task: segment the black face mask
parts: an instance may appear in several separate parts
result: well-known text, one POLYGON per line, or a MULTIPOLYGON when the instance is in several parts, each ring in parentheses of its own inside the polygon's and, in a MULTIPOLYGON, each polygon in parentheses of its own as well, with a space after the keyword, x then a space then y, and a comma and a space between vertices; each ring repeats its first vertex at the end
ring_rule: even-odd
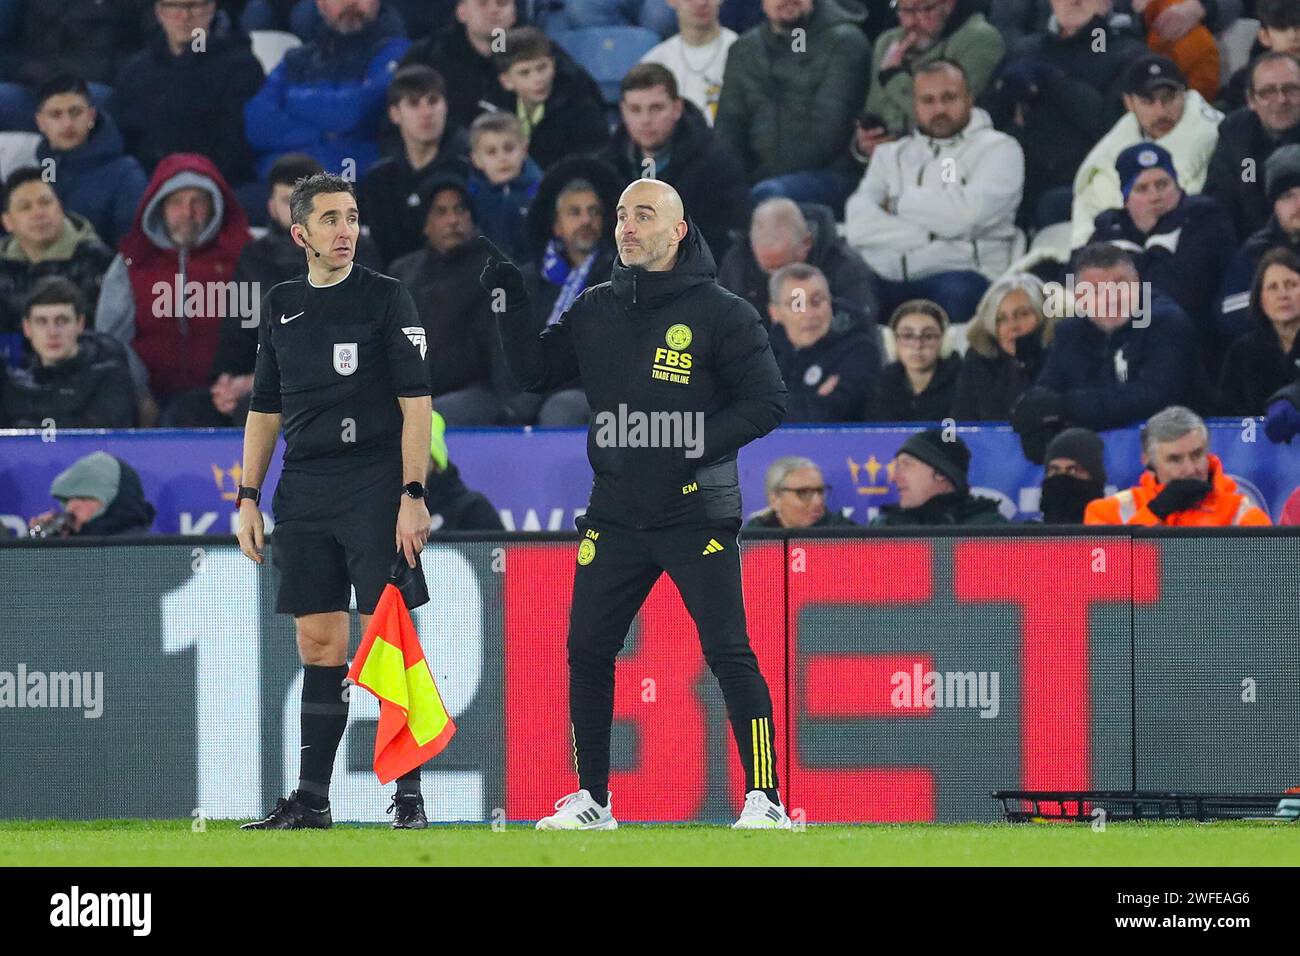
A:
POLYGON ((1104 496, 1104 485, 1098 481, 1082 479, 1066 474, 1059 474, 1047 478, 1042 482, 1040 505, 1044 524, 1082 524, 1085 509, 1088 503, 1104 496))

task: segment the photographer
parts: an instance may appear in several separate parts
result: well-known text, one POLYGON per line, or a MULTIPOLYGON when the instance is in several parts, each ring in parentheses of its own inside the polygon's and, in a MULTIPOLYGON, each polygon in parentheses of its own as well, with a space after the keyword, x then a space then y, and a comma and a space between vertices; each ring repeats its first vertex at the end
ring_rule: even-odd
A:
POLYGON ((138 473, 126 462, 105 452, 96 452, 80 459, 56 477, 50 487, 50 494, 61 503, 63 511, 50 510, 29 520, 29 535, 34 538, 67 537, 74 535, 108 536, 113 535, 148 534, 157 510, 146 500, 138 473))

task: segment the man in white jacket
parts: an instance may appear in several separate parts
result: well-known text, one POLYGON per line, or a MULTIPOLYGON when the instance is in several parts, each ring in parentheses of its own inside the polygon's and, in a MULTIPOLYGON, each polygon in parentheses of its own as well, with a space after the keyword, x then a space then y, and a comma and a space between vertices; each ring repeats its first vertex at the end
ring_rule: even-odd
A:
POLYGON ((962 67, 947 60, 934 60, 916 69, 912 102, 917 126, 907 138, 877 146, 865 176, 845 207, 846 239, 881 277, 882 315, 887 316, 901 301, 923 297, 941 304, 955 322, 968 321, 990 281, 1006 270, 1022 241, 1014 223, 1024 184, 1024 158, 1020 145, 1011 137, 994 129, 987 113, 975 107, 962 67))
POLYGON ((1073 184, 1074 195, 1071 218, 1071 248, 1083 247, 1093 234, 1096 216, 1109 209, 1119 209, 1124 203, 1116 170, 1116 159, 1125 149, 1145 140, 1157 143, 1172 155, 1180 186, 1189 194, 1199 194, 1205 182, 1210 159, 1214 151, 1223 114, 1208 104, 1196 90, 1188 90, 1185 77, 1171 59, 1152 53, 1135 60, 1126 75, 1123 100, 1128 112, 1098 141, 1081 164, 1073 184))

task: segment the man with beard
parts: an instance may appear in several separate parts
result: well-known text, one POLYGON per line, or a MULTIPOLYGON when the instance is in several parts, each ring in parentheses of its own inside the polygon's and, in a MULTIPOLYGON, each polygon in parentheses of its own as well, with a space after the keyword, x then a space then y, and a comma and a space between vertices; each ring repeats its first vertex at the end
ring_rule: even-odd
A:
POLYGON ((778 797, 771 696, 747 636, 738 540, 741 518, 736 452, 776 427, 784 416, 786 391, 760 318, 751 305, 717 285, 713 257, 685 216, 679 195, 670 185, 654 180, 637 180, 619 197, 613 231, 619 250, 611 281, 586 290, 558 320, 538 335, 529 321, 523 276, 505 257, 495 253, 480 278, 483 286, 506 301, 496 321, 513 373, 524 388, 542 392, 580 374, 595 414, 588 436, 588 454, 595 476, 590 505, 576 524, 583 537, 577 555, 568 640, 570 714, 579 789, 557 802, 555 813, 538 821, 538 829, 611 830, 617 827, 608 790, 616 657, 643 602, 665 570, 674 581, 696 625, 707 662, 721 686, 745 775, 746 802, 736 828, 790 829, 791 822, 778 797), (628 409, 640 416, 672 416, 683 425, 665 441, 644 441, 644 428, 612 427, 612 418, 629 423, 628 409))
POLYGON ((956 323, 969 320, 989 282, 1008 269, 1018 239, 1014 221, 1024 180, 1024 154, 1014 139, 993 129, 986 112, 976 109, 961 65, 938 59, 917 68, 913 89, 916 130, 903 140, 878 146, 865 177, 846 205, 846 238, 881 278, 881 314, 888 314, 904 301, 920 298, 938 302, 956 323))
POLYGON ((1041 488, 1040 506, 1043 524, 1082 524, 1088 503, 1103 496, 1107 479, 1104 463, 1104 448, 1100 437, 1091 430, 1077 427, 1063 430, 1048 443, 1045 456, 1045 475, 1041 488))

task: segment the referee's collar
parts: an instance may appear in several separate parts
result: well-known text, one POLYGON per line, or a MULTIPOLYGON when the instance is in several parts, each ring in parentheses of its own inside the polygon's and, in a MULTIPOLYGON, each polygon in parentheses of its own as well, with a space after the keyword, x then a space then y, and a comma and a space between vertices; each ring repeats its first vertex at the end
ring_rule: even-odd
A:
POLYGON ((349 263, 348 270, 344 276, 335 282, 324 286, 316 284, 311 278, 310 273, 307 276, 307 281, 312 288, 321 289, 329 289, 339 286, 349 278, 355 265, 355 260, 349 263))

